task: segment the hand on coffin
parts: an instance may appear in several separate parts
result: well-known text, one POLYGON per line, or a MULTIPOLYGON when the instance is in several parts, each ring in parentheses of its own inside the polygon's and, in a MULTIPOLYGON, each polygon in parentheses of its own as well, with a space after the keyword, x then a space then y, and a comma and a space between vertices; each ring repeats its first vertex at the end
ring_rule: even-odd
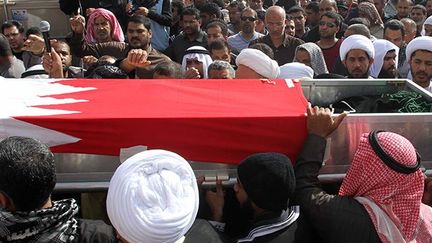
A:
POLYGON ((85 24, 85 18, 81 15, 77 15, 71 18, 70 19, 70 23, 72 31, 77 34, 82 34, 84 32, 85 24))
POLYGON ((145 67, 151 64, 151 62, 147 60, 148 56, 148 55, 147 51, 140 49, 134 49, 130 50, 127 57, 127 61, 129 65, 136 67, 145 67))
POLYGON ((429 177, 425 179, 424 186, 424 191, 422 199, 422 203, 423 203, 429 206, 432 206, 432 177, 429 177))
POLYGON ((343 113, 334 118, 332 117, 332 113, 329 108, 324 108, 316 106, 312 107, 310 103, 308 103, 307 112, 307 128, 309 133, 317 135, 325 138, 330 135, 333 131, 337 129, 337 128, 345 117, 346 117, 347 113, 343 113))
POLYGON ((44 68, 44 69, 50 76, 50 78, 62 78, 64 77, 63 70, 63 66, 62 61, 60 55, 53 49, 55 48, 51 48, 51 52, 50 53, 46 52, 45 53, 42 59, 42 64, 44 68))
POLYGON ((222 186, 222 182, 221 180, 217 180, 216 185, 216 189, 215 191, 209 190, 206 191, 206 195, 205 196, 207 204, 208 204, 212 214, 212 220, 215 221, 219 222, 223 222, 223 211, 225 199, 225 193, 222 186))
POLYGON ((188 68, 186 72, 185 73, 185 78, 188 79, 200 79, 201 77, 199 72, 197 68, 191 67, 193 68, 188 68))
POLYGON ((45 46, 44 40, 42 37, 32 34, 30 34, 24 44, 23 50, 26 51, 32 52, 34 55, 41 56, 43 55, 45 46))

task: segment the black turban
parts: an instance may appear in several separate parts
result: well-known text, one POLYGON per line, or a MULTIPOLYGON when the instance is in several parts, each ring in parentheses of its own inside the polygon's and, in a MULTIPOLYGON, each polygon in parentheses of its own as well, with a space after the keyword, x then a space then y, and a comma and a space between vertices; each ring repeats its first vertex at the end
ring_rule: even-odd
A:
POLYGON ((249 156, 241 162, 237 170, 239 179, 244 189, 248 195, 251 201, 255 203, 258 207, 276 212, 287 209, 289 200, 295 189, 295 177, 293 167, 289 158, 283 154, 277 153, 260 153, 249 156))

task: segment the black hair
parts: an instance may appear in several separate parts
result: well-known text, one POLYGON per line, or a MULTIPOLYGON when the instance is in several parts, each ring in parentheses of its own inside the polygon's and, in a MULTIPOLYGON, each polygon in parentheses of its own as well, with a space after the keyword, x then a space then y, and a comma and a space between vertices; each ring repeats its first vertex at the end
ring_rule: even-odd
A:
POLYGON ((303 16, 304 15, 306 14, 304 9, 302 7, 298 6, 294 6, 292 7, 285 13, 290 14, 300 12, 302 12, 303 16))
POLYGON ((311 2, 307 5, 305 9, 309 9, 316 13, 320 12, 319 11, 319 6, 318 2, 314 1, 311 2))
POLYGON ((224 7, 224 1, 222 0, 212 0, 213 3, 217 4, 220 9, 223 9, 224 7))
POLYGON ((35 35, 42 37, 42 33, 40 29, 37 27, 33 27, 29 28, 26 32, 25 35, 28 39, 28 36, 32 34, 35 35))
POLYGON ((0 34, 0 57, 8 57, 13 55, 9 42, 6 37, 2 34, 0 34))
POLYGON ((170 77, 174 77, 178 79, 182 79, 184 76, 184 72, 182 68, 179 64, 175 62, 170 61, 168 62, 164 62, 157 64, 153 71, 153 75, 156 74, 157 74, 170 77))
POLYGON ((212 50, 221 50, 225 48, 229 51, 230 51, 230 48, 226 41, 218 40, 213 41, 209 46, 208 49, 211 54, 212 50))
POLYGON ((196 17, 194 18, 198 20, 202 19, 200 17, 200 11, 196 8, 192 7, 188 7, 184 9, 181 15, 180 19, 183 20, 183 16, 187 15, 188 16, 193 16, 196 17))
POLYGON ((333 19, 335 19, 335 25, 336 23, 337 27, 340 27, 342 21, 340 15, 336 13, 331 11, 326 11, 328 12, 323 13, 321 17, 320 18, 321 20, 323 16, 333 19))
POLYGON ((228 27, 226 23, 223 20, 219 19, 213 19, 215 20, 211 20, 206 26, 206 29, 217 27, 217 26, 220 27, 221 30, 223 35, 226 36, 228 36, 228 27))
POLYGON ((207 3, 200 9, 200 13, 206 13, 210 15, 215 15, 216 18, 221 18, 221 14, 222 15, 219 7, 216 3, 210 2, 211 3, 207 3))
POLYGON ((254 18, 257 18, 257 14, 255 10, 249 7, 247 7, 242 10, 240 15, 243 16, 244 13, 247 12, 252 12, 254 18))
POLYGON ((50 151, 49 147, 32 138, 22 137, 10 137, 0 141, 0 191, 3 191, 12 201, 17 211, 30 211, 40 209, 46 203, 52 192, 56 183, 56 173, 55 169, 54 156, 50 151))
POLYGON ((400 30, 403 37, 404 35, 405 37, 405 28, 402 22, 398 20, 394 19, 387 21, 384 25, 384 32, 385 34, 386 29, 395 30, 400 30))
POLYGON ((370 26, 370 21, 368 19, 361 17, 357 17, 350 19, 348 23, 348 26, 350 26, 354 24, 362 24, 369 28, 370 26))
POLYGON ((171 7, 176 8, 177 8, 178 15, 180 16, 182 13, 185 7, 184 3, 182 2, 184 1, 174 0, 173 0, 171 4, 171 7))
POLYGON ((236 7, 234 8, 237 8, 238 12, 240 12, 246 7, 242 2, 238 1, 235 1, 231 2, 228 6, 228 7, 232 8, 236 7))
POLYGON ((18 29, 19 33, 24 33, 24 28, 23 24, 15 20, 9 20, 11 21, 7 21, 2 24, 2 32, 4 35, 4 30, 8 28, 10 28, 14 26, 18 29))
POLYGON ((256 49, 261 51, 265 54, 272 59, 274 59, 274 53, 271 47, 268 45, 264 43, 257 43, 250 45, 249 48, 256 49))
POLYGON ((418 9, 422 10, 423 14, 426 15, 427 15, 427 11, 426 7, 420 4, 418 4, 416 5, 411 8, 411 12, 413 9, 418 9))
POLYGON ((263 10, 259 10, 255 12, 257 13, 257 18, 262 21, 264 22, 265 20, 265 16, 266 12, 263 10))
POLYGON ((150 19, 142 15, 133 15, 128 19, 128 23, 133 22, 131 23, 143 24, 144 26, 147 30, 151 30, 151 28, 150 19))

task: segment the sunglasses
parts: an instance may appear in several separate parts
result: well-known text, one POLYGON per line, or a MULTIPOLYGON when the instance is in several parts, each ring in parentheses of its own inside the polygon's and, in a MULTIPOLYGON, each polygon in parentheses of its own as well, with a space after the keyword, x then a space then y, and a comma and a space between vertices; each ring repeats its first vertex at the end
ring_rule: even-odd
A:
POLYGON ((332 28, 336 27, 336 24, 334 23, 322 21, 320 21, 319 24, 320 26, 324 26, 325 24, 328 28, 332 28))
POLYGON ((256 20, 256 18, 252 17, 241 17, 241 20, 244 21, 248 21, 252 22, 256 20))

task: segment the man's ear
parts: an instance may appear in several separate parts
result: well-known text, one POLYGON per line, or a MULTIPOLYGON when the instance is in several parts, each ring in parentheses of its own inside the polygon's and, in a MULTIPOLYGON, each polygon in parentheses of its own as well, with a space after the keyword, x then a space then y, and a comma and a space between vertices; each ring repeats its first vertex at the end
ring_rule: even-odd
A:
POLYGON ((14 211, 15 208, 12 201, 5 193, 0 191, 0 207, 5 208, 11 211, 14 211))
POLYGON ((374 58, 369 58, 369 67, 371 67, 374 61, 374 58))
POLYGON ((346 63, 346 59, 342 61, 342 62, 345 68, 346 67, 347 67, 346 63))

